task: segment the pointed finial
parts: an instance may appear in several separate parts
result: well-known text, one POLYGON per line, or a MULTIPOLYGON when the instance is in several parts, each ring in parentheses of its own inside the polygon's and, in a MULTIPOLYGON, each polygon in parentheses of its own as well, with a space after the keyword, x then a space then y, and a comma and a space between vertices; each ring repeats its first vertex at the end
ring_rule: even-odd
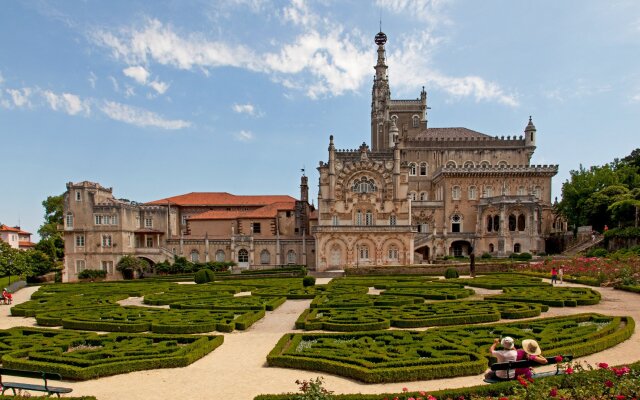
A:
POLYGON ((529 119, 530 124, 532 121, 532 117, 530 114, 529 119))

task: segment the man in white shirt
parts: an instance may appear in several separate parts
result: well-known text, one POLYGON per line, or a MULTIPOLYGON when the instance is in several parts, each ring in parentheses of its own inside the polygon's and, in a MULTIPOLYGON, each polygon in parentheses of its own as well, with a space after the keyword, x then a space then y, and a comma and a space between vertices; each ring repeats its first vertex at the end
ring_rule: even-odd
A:
MULTIPOLYGON (((498 363, 513 361, 516 361, 517 357, 517 352, 515 348, 513 338, 509 337, 505 337, 501 339, 496 338, 490 349, 490 353, 496 358, 498 363), (505 350, 495 350, 499 342, 504 349, 505 350)), ((488 378, 496 377, 500 379, 511 379, 515 377, 515 371, 509 371, 508 376, 506 370, 501 370, 497 371, 489 371, 485 376, 488 378)))

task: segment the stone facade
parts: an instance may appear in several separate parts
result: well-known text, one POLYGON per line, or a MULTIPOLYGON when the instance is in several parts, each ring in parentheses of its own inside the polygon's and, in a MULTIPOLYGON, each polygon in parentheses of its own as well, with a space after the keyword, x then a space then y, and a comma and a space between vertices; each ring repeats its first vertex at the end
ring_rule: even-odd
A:
POLYGON ((175 255, 187 257, 191 262, 234 261, 242 268, 265 268, 288 264, 315 265, 314 242, 309 233, 314 209, 308 202, 308 178, 304 175, 301 180, 301 201, 288 196, 238 196, 227 193, 190 193, 142 204, 114 198, 112 189, 90 182, 68 183, 64 198, 64 215, 65 261, 64 281, 75 281, 79 272, 85 269, 101 269, 107 271, 107 279, 119 279, 123 277, 114 268, 123 256, 128 255, 145 259, 152 265, 165 260, 172 260, 175 255))
POLYGON ((445 256, 489 253, 501 257, 516 252, 540 253, 545 251, 544 240, 552 230, 554 221, 551 202, 551 179, 557 172, 557 165, 531 165, 530 160, 536 148, 536 129, 531 118, 521 136, 494 137, 465 128, 428 128, 426 91, 422 88, 419 98, 412 100, 391 99, 388 71, 385 55, 386 34, 376 34, 377 54, 371 104, 371 151, 364 143, 359 152, 334 150, 332 137, 329 148, 329 163, 320 163, 319 219, 316 231, 318 268, 327 269, 337 266, 337 252, 331 249, 340 249, 341 261, 350 266, 362 263, 377 265, 393 264, 397 261, 386 258, 384 243, 395 238, 410 254, 396 260, 401 263, 423 262, 445 256), (375 248, 375 254, 361 260, 353 256, 359 244, 366 240, 375 248), (355 189, 362 176, 374 182, 371 192, 363 195, 355 189), (358 221, 355 216, 364 201, 374 223, 358 221), (342 245, 337 245, 338 237, 350 229, 354 229, 342 245), (396 227, 390 227, 388 217, 396 212, 396 227))

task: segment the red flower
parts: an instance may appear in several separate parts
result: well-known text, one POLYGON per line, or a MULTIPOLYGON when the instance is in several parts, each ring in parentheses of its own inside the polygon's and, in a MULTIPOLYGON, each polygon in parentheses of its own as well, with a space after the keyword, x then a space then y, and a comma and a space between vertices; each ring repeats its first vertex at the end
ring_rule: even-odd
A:
POLYGON ((627 398, 625 395, 617 395, 614 397, 618 400, 623 400, 627 398))
POLYGON ((599 368, 603 369, 607 369, 608 368, 608 364, 606 363, 599 363, 597 364, 599 368))
POLYGON ((555 359, 556 363, 559 363, 563 361, 563 357, 561 355, 557 355, 556 357, 555 355, 555 359))
POLYGON ((572 367, 568 367, 566 370, 566 374, 572 374, 574 371, 572 367))
POLYGON ((430 395, 428 395, 427 400, 437 400, 434 396, 430 395))
POLYGON ((422 391, 421 391, 418 393, 422 396, 425 396, 426 394, 426 392, 422 391))
POLYGON ((408 390, 409 389, 405 387, 403 388, 402 389, 403 392, 407 392, 408 390))
POLYGON ((502 397, 498 400, 510 400, 506 397, 502 397))
POLYGON ((522 386, 526 387, 528 386, 528 382, 524 379, 522 375, 519 375, 517 378, 517 379, 522 386))
POLYGON ((549 393, 549 396, 552 397, 556 397, 558 393, 557 388, 552 388, 549 393))
POLYGON ((606 380, 608 381, 604 381, 606 382, 604 383, 606 387, 610 388, 614 386, 614 383, 610 380, 606 380))

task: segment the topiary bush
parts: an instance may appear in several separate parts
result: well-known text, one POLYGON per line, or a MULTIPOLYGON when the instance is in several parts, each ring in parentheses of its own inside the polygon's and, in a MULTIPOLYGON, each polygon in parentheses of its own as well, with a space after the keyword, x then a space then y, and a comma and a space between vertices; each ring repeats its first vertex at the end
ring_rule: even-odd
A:
POLYGON ((447 268, 444 274, 445 279, 454 279, 459 277, 459 273, 458 273, 457 269, 453 268, 447 268))
POLYGON ((590 250, 586 253, 587 258, 588 257, 601 257, 599 258, 605 257, 608 255, 608 251, 606 249, 602 248, 595 248, 590 250))
POLYGON ((205 268, 198 270, 194 275, 194 280, 196 284, 201 284, 209 282, 212 282, 215 278, 215 273, 211 270, 207 268, 205 268))
POLYGON ((307 287, 314 286, 316 281, 316 278, 312 276, 305 276, 302 281, 304 287, 307 287))
POLYGON ((78 278, 81 279, 98 279, 105 278, 107 274, 108 273, 104 270, 85 269, 78 274, 78 278))
POLYGON ((492 257, 491 253, 485 252, 481 255, 481 259, 491 259, 492 257))

